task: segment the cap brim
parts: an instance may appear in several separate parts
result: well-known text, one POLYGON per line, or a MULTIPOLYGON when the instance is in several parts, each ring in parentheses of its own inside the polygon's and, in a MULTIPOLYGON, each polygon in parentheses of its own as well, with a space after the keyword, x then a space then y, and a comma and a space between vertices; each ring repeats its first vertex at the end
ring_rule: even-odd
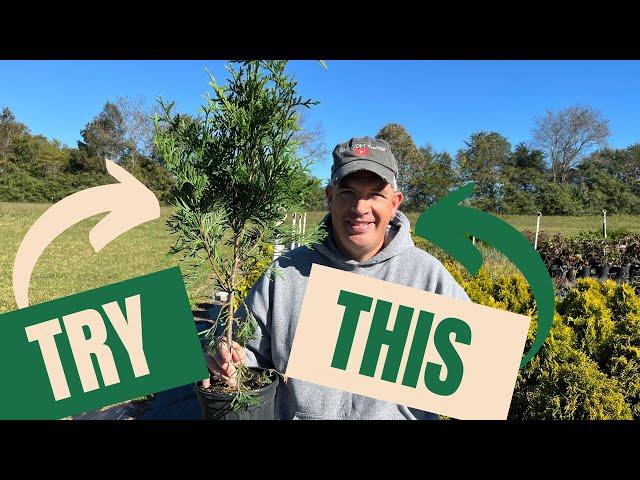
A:
POLYGON ((372 172, 376 174, 389 184, 392 184, 395 177, 394 172, 390 169, 384 166, 369 160, 355 160, 342 166, 334 172, 331 178, 332 180, 337 181, 352 173, 364 170, 372 172))

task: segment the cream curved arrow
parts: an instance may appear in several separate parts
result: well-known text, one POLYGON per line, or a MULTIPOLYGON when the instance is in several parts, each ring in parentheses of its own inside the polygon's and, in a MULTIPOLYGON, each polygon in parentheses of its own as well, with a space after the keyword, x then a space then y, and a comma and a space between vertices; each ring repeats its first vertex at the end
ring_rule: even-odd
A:
POLYGON ((159 218, 160 214, 159 202, 153 193, 126 170, 111 161, 106 160, 106 169, 119 183, 93 187, 73 194, 61 200, 48 209, 30 228, 19 246, 13 266, 13 286, 15 299, 19 309, 29 306, 28 291, 31 276, 38 259, 50 243, 68 228, 85 219, 106 212, 110 212, 90 231, 89 240, 94 250, 98 252, 111 241, 127 231, 143 223, 159 218))

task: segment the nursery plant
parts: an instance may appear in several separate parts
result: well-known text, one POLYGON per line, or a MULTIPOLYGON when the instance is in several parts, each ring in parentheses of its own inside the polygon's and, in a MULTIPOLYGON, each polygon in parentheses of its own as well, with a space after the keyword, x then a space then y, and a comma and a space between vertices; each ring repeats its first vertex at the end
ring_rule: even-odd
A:
MULTIPOLYGON (((155 117, 155 144, 176 181, 174 203, 175 211, 168 221, 168 226, 176 240, 171 252, 180 255, 186 280, 207 271, 217 290, 229 293, 215 324, 204 336, 205 354, 214 355, 222 339, 230 346, 235 341, 243 347, 255 332, 256 323, 244 299, 256 268, 272 250, 271 244, 295 242, 300 245, 309 246, 321 240, 323 233, 317 225, 301 235, 284 219, 285 215, 302 211, 301 200, 314 183, 299 180, 308 177, 308 167, 297 153, 298 147, 294 135, 298 128, 299 111, 319 103, 302 97, 296 93, 297 82, 285 72, 286 61, 240 61, 227 65, 228 79, 224 85, 219 85, 210 73, 212 93, 196 115, 173 114, 174 104, 160 99, 161 113, 155 117)), ((257 392, 262 392, 270 382, 279 382, 274 372, 258 371, 239 365, 230 386, 211 378, 195 388, 199 393, 214 399, 218 406, 206 409, 205 417, 228 418, 218 412, 249 411, 259 403, 257 392)), ((277 275, 276 268, 268 268, 266 275, 277 275)))

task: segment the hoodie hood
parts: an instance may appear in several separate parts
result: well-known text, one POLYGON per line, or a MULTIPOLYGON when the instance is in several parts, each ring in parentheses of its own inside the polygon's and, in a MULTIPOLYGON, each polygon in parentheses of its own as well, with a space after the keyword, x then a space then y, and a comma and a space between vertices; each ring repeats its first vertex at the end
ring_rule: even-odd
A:
POLYGON ((410 223, 408 219, 403 213, 398 210, 392 220, 391 220, 387 229, 385 244, 381 250, 373 257, 363 262, 359 262, 344 256, 336 246, 333 237, 333 231, 331 218, 331 214, 327 214, 319 224, 324 226, 328 233, 323 243, 315 244, 313 247, 316 252, 325 257, 338 268, 349 270, 359 267, 363 267, 378 264, 386 261, 405 252, 415 246, 411 236, 410 227, 410 223))

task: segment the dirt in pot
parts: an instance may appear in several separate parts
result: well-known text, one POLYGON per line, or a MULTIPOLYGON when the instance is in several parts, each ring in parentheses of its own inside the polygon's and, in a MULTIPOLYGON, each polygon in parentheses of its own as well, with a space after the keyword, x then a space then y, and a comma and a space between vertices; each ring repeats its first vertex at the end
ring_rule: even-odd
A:
MULTIPOLYGON (((244 378, 242 382, 243 386, 249 390, 257 390, 271 384, 273 381, 268 370, 257 372, 253 372, 247 369, 243 374, 244 378)), ((234 395, 237 393, 237 387, 231 387, 222 381, 215 379, 212 376, 210 386, 201 390, 212 393, 234 395)), ((271 375, 276 375, 272 373, 271 375)))

